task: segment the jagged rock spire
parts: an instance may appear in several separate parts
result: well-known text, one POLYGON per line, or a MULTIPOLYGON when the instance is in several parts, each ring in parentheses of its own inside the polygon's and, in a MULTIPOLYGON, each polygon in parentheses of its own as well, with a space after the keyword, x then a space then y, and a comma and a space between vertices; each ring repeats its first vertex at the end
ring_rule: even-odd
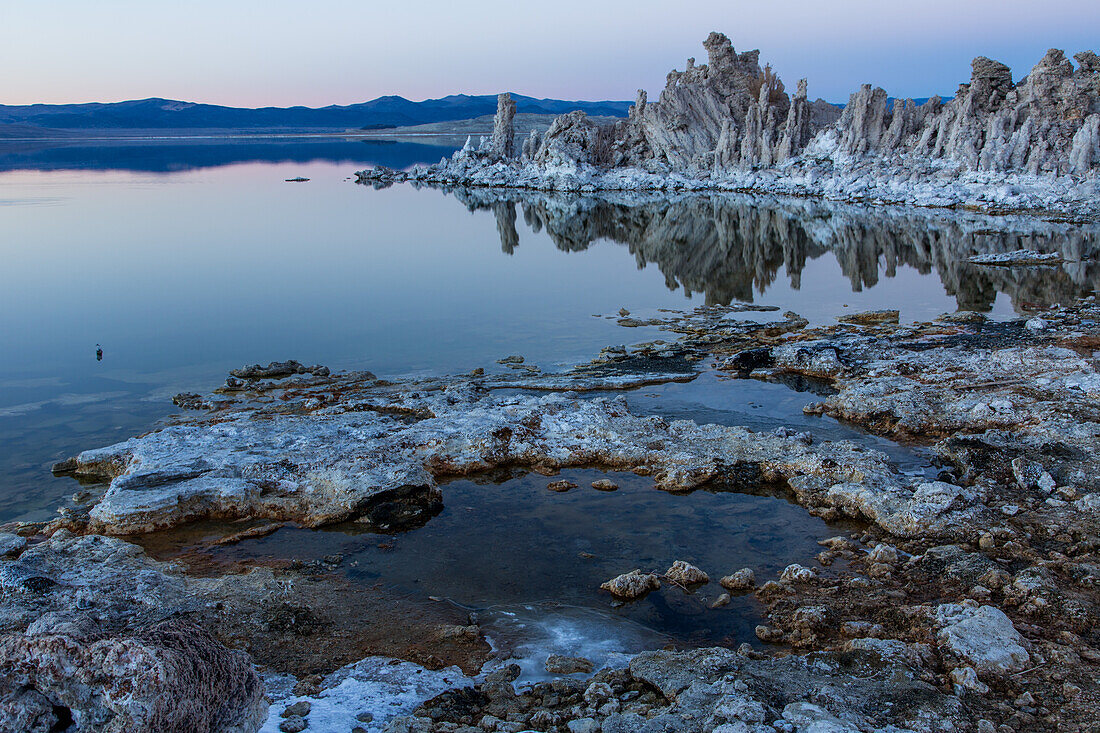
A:
POLYGON ((508 92, 497 95, 497 109, 494 120, 494 128, 490 144, 491 149, 494 154, 503 158, 515 158, 514 139, 514 118, 516 111, 516 103, 508 92))

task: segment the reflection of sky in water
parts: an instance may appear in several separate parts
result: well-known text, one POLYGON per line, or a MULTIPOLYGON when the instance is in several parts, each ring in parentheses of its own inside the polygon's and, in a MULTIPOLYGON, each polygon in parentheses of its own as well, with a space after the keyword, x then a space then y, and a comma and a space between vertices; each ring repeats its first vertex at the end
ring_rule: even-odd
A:
POLYGON ((171 132, 163 133, 152 133, 169 139, 138 138, 129 135, 97 140, 58 140, 29 143, 6 143, 0 139, 0 171, 23 170, 57 171, 64 170, 119 170, 167 173, 252 162, 283 164, 303 164, 315 161, 324 161, 352 166, 379 165, 402 168, 414 163, 435 162, 454 151, 450 140, 433 139, 423 143, 331 137, 258 136, 230 138, 214 135, 190 135, 171 138, 171 132))
MULTIPOLYGON (((519 246, 503 255, 495 217, 488 210, 471 213, 451 197, 402 185, 378 192, 348 181, 356 164, 301 157, 303 163, 250 162, 164 174, 128 170, 9 171, 0 174, 0 258, 0 484, 0 520, 45 516, 76 484, 48 476, 47 465, 82 449, 100 446, 140 431, 171 410, 171 394, 215 388, 228 369, 249 363, 291 358, 341 368, 367 368, 381 375, 465 371, 517 352, 546 368, 589 358, 605 345, 653 338, 652 329, 620 329, 612 320, 591 317, 625 308, 644 317, 660 308, 691 307, 705 301, 669 287, 656 265, 641 266, 625 247, 603 239, 582 252, 563 252, 542 232, 536 233, 519 223, 519 246), (313 179, 301 185, 283 179, 301 175, 313 179), (104 361, 95 361, 96 343, 104 346, 104 361)), ((757 300, 825 321, 839 312, 902 306, 903 319, 928 318, 957 307, 936 276, 900 266, 896 275, 855 293, 831 253, 806 262, 797 291, 782 271, 757 300)), ((439 159, 435 148, 424 153, 423 162, 439 159)), ((998 300, 994 313, 1011 312, 998 300)))

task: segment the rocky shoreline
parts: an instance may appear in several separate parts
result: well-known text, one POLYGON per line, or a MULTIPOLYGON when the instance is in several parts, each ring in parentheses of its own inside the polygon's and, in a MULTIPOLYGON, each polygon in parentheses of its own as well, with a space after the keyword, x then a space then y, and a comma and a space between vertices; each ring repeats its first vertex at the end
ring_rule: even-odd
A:
MULTIPOLYGON (((65 509, 54 522, 7 526, 0 535, 0 725, 19 730, 151 730, 286 731, 326 725, 395 731, 468 731, 847 730, 1094 730, 1100 638, 1093 622, 1100 610, 1100 486, 1097 481, 1100 307, 1090 298, 1002 324, 965 311, 929 323, 899 325, 896 311, 853 315, 836 326, 812 327, 801 317, 754 308, 706 306, 649 320, 677 340, 609 351, 572 372, 543 374, 516 366, 508 372, 394 382, 290 362, 241 370, 213 395, 179 395, 189 413, 150 434, 81 454, 57 469, 101 482, 86 505, 65 509), (828 522, 855 521, 862 529, 823 539, 820 554, 773 577, 752 578, 751 568, 721 579, 729 593, 752 593, 766 610, 758 647, 655 651, 593 673, 555 661, 558 679, 516 689, 517 668, 492 658, 482 630, 459 608, 444 604, 426 614, 385 595, 366 601, 332 573, 340 558, 313 565, 210 566, 194 556, 160 563, 139 547, 169 528, 216 520, 237 527, 211 543, 255 542, 284 522, 309 528, 342 521, 395 532, 429 522, 442 503, 439 480, 507 467, 552 475, 572 465, 632 470, 661 490, 680 492, 717 484, 735 491, 777 490, 828 522), (930 446, 942 469, 934 479, 902 473, 877 450, 782 429, 769 433, 640 415, 612 395, 582 398, 584 391, 693 379, 705 368, 736 379, 813 380, 825 399, 806 407, 885 436, 930 446), (349 610, 365 602, 391 609, 395 624, 365 628, 349 610), (383 663, 356 661, 372 654, 411 660, 398 680, 383 663)), ((690 591, 708 576, 680 562, 665 575, 690 591)))
POLYGON ((980 210, 988 213, 1027 212, 1086 221, 1100 217, 1100 61, 1091 50, 1076 54, 1077 67, 1054 48, 1018 83, 1007 66, 983 57, 974 59, 971 79, 947 102, 936 96, 918 107, 912 100, 890 100, 884 90, 864 85, 842 110, 821 100, 809 102, 805 79, 791 96, 769 67, 759 65, 759 50, 737 54, 726 36, 713 32, 704 43, 709 63, 672 71, 658 101, 650 103, 641 89, 627 121, 597 124, 578 111, 558 117, 544 135, 534 133, 517 145, 512 122, 516 106, 507 93, 500 96, 493 134, 432 166, 403 171, 375 168, 357 172, 358 181, 382 185, 404 180, 431 185, 567 191, 735 191, 809 196, 833 200, 980 210))

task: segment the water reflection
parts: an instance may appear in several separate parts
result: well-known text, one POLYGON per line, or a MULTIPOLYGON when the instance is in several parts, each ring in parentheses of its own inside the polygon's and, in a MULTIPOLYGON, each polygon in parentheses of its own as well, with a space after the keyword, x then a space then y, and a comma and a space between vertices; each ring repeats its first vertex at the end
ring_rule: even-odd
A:
POLYGON ((273 138, 245 138, 209 137, 182 139, 169 141, 152 139, 62 140, 0 144, 0 171, 25 170, 51 171, 66 170, 120 170, 136 172, 166 173, 247 163, 307 163, 322 161, 348 166, 348 176, 355 167, 380 165, 401 170, 419 163, 431 163, 451 154, 457 149, 453 144, 328 137, 273 138))
POLYGON ((512 191, 458 189, 452 195, 471 211, 489 210, 495 215, 503 252, 513 254, 521 239, 516 226, 517 204, 533 234, 544 230, 561 251, 582 251, 604 239, 628 246, 640 269, 653 262, 664 275, 668 289, 704 294, 706 303, 727 305, 734 301, 751 302, 775 283, 782 269, 793 290, 800 290, 807 262, 832 253, 854 292, 876 286, 882 277, 893 278, 902 264, 924 275, 935 274, 961 310, 990 311, 999 292, 1009 296, 1014 306, 1063 304, 1095 291, 1100 272, 1095 259, 1100 242, 1100 227, 1048 222, 1020 217, 993 217, 936 210, 848 205, 805 199, 742 195, 692 195, 673 198, 631 195, 574 196, 512 191), (1020 248, 1059 253, 1068 262, 1060 267, 1024 268, 994 268, 971 265, 966 258, 979 253, 1016 251, 1020 248))

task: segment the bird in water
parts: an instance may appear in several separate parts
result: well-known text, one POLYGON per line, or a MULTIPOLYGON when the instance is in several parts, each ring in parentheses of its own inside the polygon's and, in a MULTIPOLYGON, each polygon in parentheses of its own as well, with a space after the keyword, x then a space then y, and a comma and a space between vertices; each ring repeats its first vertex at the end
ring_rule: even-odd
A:
POLYGON ((98 343, 96 346, 96 355, 97 361, 102 361, 103 357, 103 349, 98 343))

